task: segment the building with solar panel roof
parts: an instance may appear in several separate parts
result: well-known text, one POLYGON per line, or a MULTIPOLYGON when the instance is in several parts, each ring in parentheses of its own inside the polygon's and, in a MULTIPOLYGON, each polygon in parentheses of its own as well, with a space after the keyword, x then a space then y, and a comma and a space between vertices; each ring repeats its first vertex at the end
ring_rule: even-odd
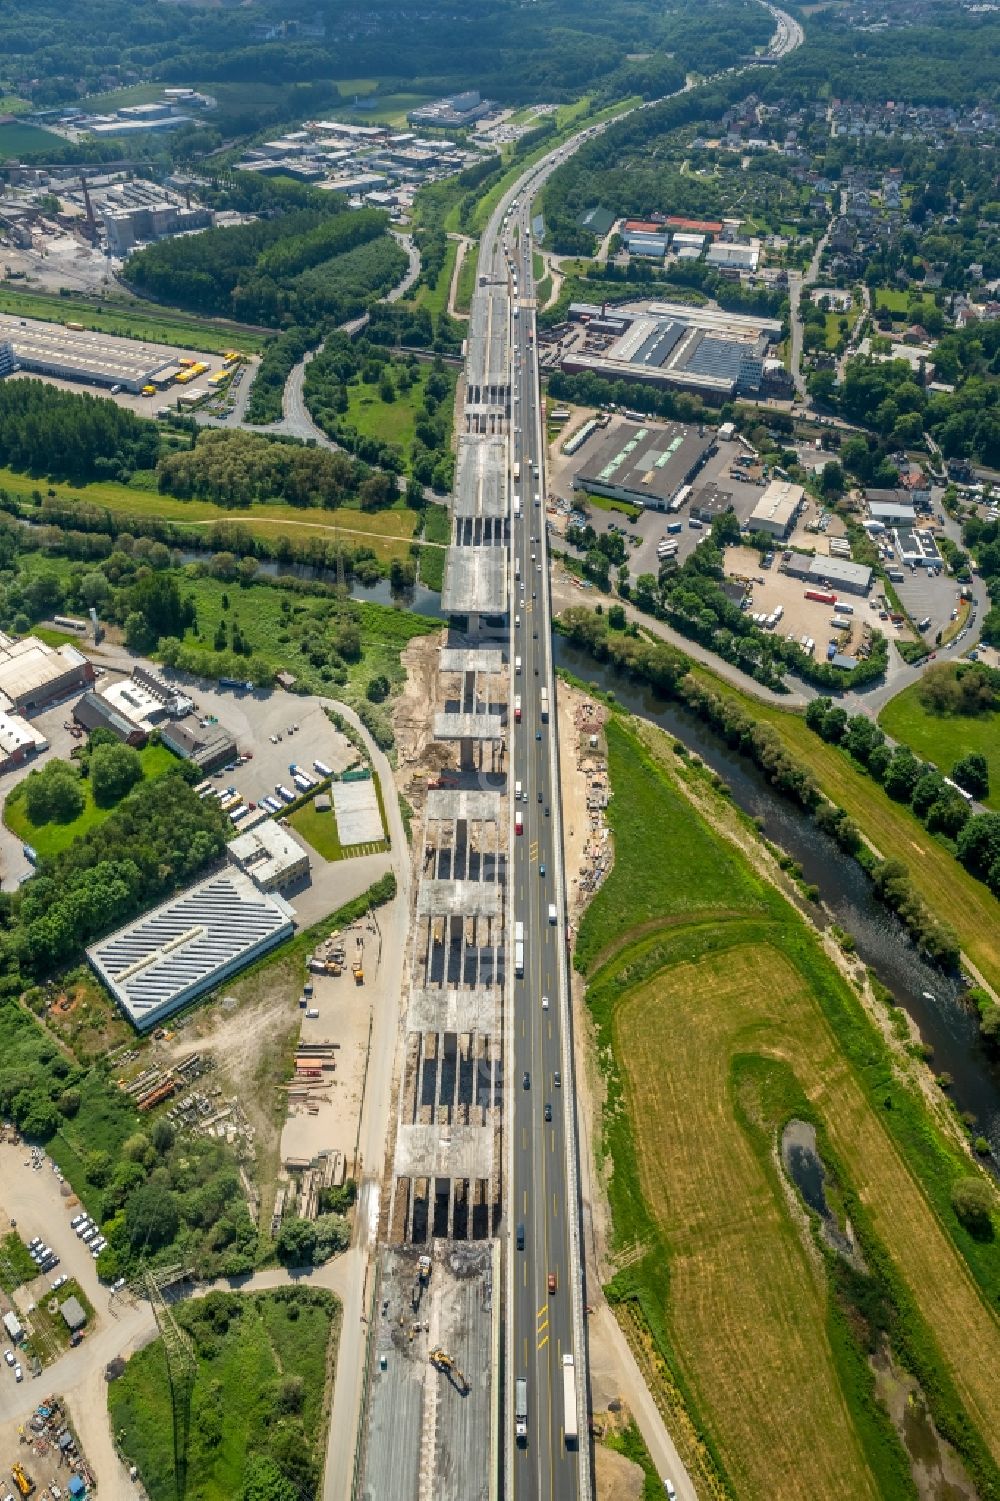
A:
POLYGON ((236 870, 224 870, 193 886, 87 949, 88 961, 138 1032, 147 1031, 179 1008, 211 990, 294 932, 294 910, 277 894, 260 892, 248 876, 236 870))

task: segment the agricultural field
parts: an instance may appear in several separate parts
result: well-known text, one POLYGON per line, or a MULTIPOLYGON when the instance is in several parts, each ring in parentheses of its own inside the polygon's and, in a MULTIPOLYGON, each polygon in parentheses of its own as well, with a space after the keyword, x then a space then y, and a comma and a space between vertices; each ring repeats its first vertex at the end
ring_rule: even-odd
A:
POLYGON ((239 324, 199 318, 167 308, 147 309, 148 305, 137 300, 101 301, 22 290, 0 283, 0 312, 45 321, 64 323, 69 320, 83 324, 86 328, 115 335, 212 353, 219 353, 235 348, 244 353, 258 353, 271 336, 239 324))
MULTIPOLYGON (((32 845, 42 859, 63 852, 78 838, 102 822, 114 811, 112 807, 100 807, 95 804, 89 779, 84 779, 82 785, 85 799, 84 808, 77 818, 65 823, 52 822, 36 825, 31 821, 24 803, 24 781, 18 783, 7 795, 3 804, 3 821, 21 840, 32 845)), ((139 752, 145 780, 154 780, 178 765, 177 757, 162 744, 149 744, 139 752)))
POLYGON ((682 1400, 692 1441, 688 1455, 710 1495, 722 1483, 741 1499, 913 1495, 903 1442, 875 1397, 868 1343, 885 1327, 898 1357, 918 1374, 940 1425, 963 1435, 964 1458, 982 1481, 1000 1478, 1000 1330, 991 1309, 1000 1281, 990 1246, 965 1234, 949 1207, 950 1184, 972 1169, 942 1130, 806 924, 717 828, 728 827, 741 845, 755 837, 714 791, 707 776, 673 754, 670 737, 614 719, 607 726, 616 866, 582 920, 575 963, 586 973, 598 1053, 607 1065, 608 1098, 597 1152, 609 1166, 613 1258, 622 1268, 607 1289, 627 1328, 641 1326, 656 1348, 666 1400, 682 1400), (837 1223, 849 1221, 866 1262, 862 1273, 827 1248, 775 1160, 774 1141, 792 1117, 815 1124, 837 1223), (713 821, 708 824, 682 790, 683 785, 713 821))
POLYGON ((990 794, 985 800, 986 806, 1000 811, 1000 712, 995 711, 974 716, 933 714, 921 702, 918 684, 912 684, 892 699, 881 711, 878 722, 888 735, 910 746, 918 756, 931 761, 947 776, 955 762, 969 753, 980 753, 986 757, 990 770, 990 794))
POLYGON ((1000 989, 1000 926, 997 903, 983 883, 971 876, 945 847, 936 840, 909 810, 891 799, 873 779, 853 767, 848 757, 839 748, 826 744, 807 727, 803 717, 740 693, 697 664, 691 675, 724 696, 735 699, 757 720, 772 725, 795 758, 809 767, 824 794, 849 814, 883 857, 901 860, 909 869, 913 885, 939 920, 955 928, 963 950, 993 987, 1000 989))
MULTIPOLYGON (((218 1292, 177 1306, 176 1317, 193 1342, 198 1364, 191 1399, 187 1472, 202 1501, 231 1501, 242 1494, 277 1494, 283 1477, 289 1493, 313 1494, 320 1470, 329 1410, 329 1390, 343 1313, 335 1297, 319 1289, 287 1288, 250 1296, 218 1292)), ((123 1376, 107 1388, 112 1426, 129 1461, 136 1464, 149 1501, 173 1501, 183 1488, 175 1471, 171 1401, 162 1341, 158 1340, 132 1356, 123 1376)))

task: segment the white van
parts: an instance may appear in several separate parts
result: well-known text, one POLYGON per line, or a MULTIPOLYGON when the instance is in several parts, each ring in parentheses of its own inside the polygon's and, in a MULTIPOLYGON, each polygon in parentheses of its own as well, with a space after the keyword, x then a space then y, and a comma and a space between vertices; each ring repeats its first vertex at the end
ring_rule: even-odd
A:
POLYGON ((548 906, 548 920, 551 925, 555 925, 557 922, 557 909, 555 903, 550 903, 548 906))
POLYGON ((515 674, 520 675, 522 671, 522 659, 520 655, 515 655, 515 674))
POLYGON ((522 784, 519 780, 515 782, 514 799, 516 803, 522 800, 522 784))

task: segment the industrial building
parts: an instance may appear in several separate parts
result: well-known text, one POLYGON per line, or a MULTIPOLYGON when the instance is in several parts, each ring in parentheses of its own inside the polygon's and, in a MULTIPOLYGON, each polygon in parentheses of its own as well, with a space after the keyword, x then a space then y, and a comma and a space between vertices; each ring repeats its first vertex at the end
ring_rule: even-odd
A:
POLYGON ((89 660, 69 643, 55 649, 31 635, 17 640, 0 633, 0 711, 23 714, 36 712, 74 691, 93 683, 95 679, 94 669, 89 660))
POLYGON ((14 373, 18 367, 13 346, 9 339, 0 340, 0 379, 14 373))
POLYGON ((913 528, 899 527, 894 532, 897 553, 901 562, 906 565, 935 569, 941 566, 942 560, 933 534, 926 530, 913 528))
POLYGON ((185 207, 169 202, 128 207, 105 213, 103 220, 109 248, 115 255, 125 255, 138 244, 209 227, 212 223, 212 211, 203 207, 185 207))
POLYGON ((73 721, 88 733, 101 729, 114 734, 119 741, 135 748, 141 748, 148 741, 148 731, 139 727, 113 707, 98 690, 90 690, 82 696, 74 706, 72 712, 73 721))
POLYGON ((688 508, 690 516, 708 525, 718 517, 734 510, 734 498, 731 492, 713 482, 697 488, 691 496, 688 508))
POLYGON ((710 246, 706 255, 706 261, 708 265, 720 271, 755 272, 758 268, 761 252, 760 241, 752 241, 748 243, 715 243, 710 246))
POLYGON ((800 578, 815 586, 840 592, 866 595, 871 585, 872 571, 868 566, 846 559, 824 556, 812 556, 793 552, 791 558, 782 565, 783 571, 791 576, 800 578))
POLYGON ((698 429, 680 424, 673 423, 654 427, 623 425, 615 428, 593 458, 572 478, 574 490, 627 501, 651 509, 668 510, 683 486, 692 482, 714 447, 714 432, 700 433, 698 429))
POLYGON ((169 1015, 227 979, 294 932, 293 911, 282 898, 259 891, 247 875, 230 869, 205 879, 87 949, 88 960, 127 1017, 140 1032, 149 1030, 169 1015))
POLYGON ((748 525, 750 532, 763 532, 783 540, 787 538, 793 529, 804 498, 803 486, 786 481, 772 480, 767 486, 750 515, 748 525))
POLYGON ((493 101, 483 99, 478 91, 470 90, 429 103, 408 112, 407 119, 412 125, 442 128, 461 128, 471 124, 491 113, 495 107, 493 101))
POLYGON ((868 508, 871 521, 879 524, 883 527, 913 527, 916 519, 916 512, 912 504, 891 502, 869 502, 868 508))
POLYGON ((257 889, 265 893, 287 889, 307 876, 310 869, 310 857, 285 826, 267 820, 248 832, 240 835, 229 844, 227 852, 230 860, 238 869, 250 877, 257 889))
POLYGON ((106 387, 118 386, 133 393, 141 392, 159 371, 176 360, 176 352, 102 333, 0 314, 0 339, 11 343, 18 366, 24 371, 106 387))
POLYGON ((0 774, 21 765, 32 755, 47 748, 49 742, 37 729, 20 716, 0 711, 0 774))
POLYGON ((560 363, 566 373, 593 371, 613 378, 690 390, 707 400, 726 401, 738 394, 757 395, 763 383, 766 352, 781 336, 781 322, 709 308, 669 303, 650 303, 641 314, 614 308, 613 318, 625 326, 619 336, 607 341, 604 328, 608 310, 591 304, 572 304, 569 309, 570 320, 589 324, 584 342, 571 348, 560 363))
POLYGON ((159 727, 162 743, 184 760, 190 760, 204 772, 209 773, 236 760, 237 746, 231 735, 220 724, 202 726, 192 715, 186 720, 165 723, 159 727))

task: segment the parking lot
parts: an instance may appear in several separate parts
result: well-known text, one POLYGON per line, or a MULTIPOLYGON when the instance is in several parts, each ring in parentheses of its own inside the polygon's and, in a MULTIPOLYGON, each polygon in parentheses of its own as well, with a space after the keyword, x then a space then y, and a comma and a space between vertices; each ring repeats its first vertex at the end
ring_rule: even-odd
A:
POLYGON ((835 639, 840 650, 848 654, 859 655, 865 643, 865 627, 879 630, 891 639, 898 633, 874 592, 869 598, 839 593, 837 606, 807 599, 805 595, 814 585, 779 571, 780 550, 773 566, 764 571, 758 551, 748 547, 731 547, 726 550, 724 566, 727 576, 748 584, 750 594, 749 611, 769 615, 780 605, 782 614, 775 629, 779 635, 794 637, 801 645, 803 636, 814 641, 813 655, 819 660, 825 658, 827 643, 835 639), (836 614, 850 619, 850 632, 835 631, 830 623, 836 614))

